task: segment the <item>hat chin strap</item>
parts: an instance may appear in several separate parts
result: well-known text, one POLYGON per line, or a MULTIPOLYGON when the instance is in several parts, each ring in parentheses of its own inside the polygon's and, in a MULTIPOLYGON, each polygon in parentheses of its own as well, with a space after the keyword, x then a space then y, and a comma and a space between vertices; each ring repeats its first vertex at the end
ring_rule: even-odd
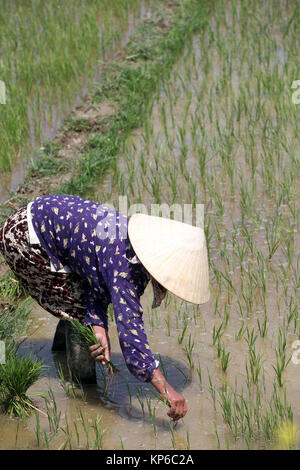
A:
POLYGON ((161 303, 164 299, 166 295, 167 291, 164 287, 160 284, 150 275, 150 279, 152 283, 153 293, 153 298, 152 309, 158 308, 161 304, 161 303))

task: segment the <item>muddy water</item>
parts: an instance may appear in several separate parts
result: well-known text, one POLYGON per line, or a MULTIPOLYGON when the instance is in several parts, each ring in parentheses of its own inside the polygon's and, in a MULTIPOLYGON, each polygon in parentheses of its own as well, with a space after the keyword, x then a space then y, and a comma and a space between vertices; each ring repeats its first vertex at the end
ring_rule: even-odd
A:
MULTIPOLYGON (((299 268, 296 255, 299 251, 299 240, 296 236, 297 222, 288 209, 295 201, 292 193, 280 208, 290 235, 295 233, 294 247, 295 253, 290 267, 282 244, 268 263, 265 221, 275 217, 274 212, 284 168, 295 169, 287 151, 280 148, 281 159, 276 165, 277 178, 275 194, 268 192, 263 177, 263 147, 270 153, 277 151, 276 138, 284 145, 288 142, 292 152, 299 144, 293 112, 286 97, 271 96, 265 91, 265 108, 260 118, 251 120, 258 105, 256 82, 246 82, 251 70, 261 72, 265 69, 264 40, 259 41, 254 33, 256 24, 250 24, 248 37, 242 36, 243 16, 234 25, 237 41, 241 41, 231 58, 233 72, 222 82, 227 73, 226 49, 231 47, 230 36, 216 12, 210 21, 211 31, 222 33, 224 50, 219 50, 211 34, 197 35, 177 65, 172 78, 163 88, 145 128, 137 130, 128 141, 124 154, 120 156, 118 171, 108 176, 96 196, 99 201, 112 202, 118 209, 118 196, 126 193, 131 203, 144 203, 149 210, 152 203, 205 203, 205 222, 210 224, 211 298, 209 303, 196 307, 169 296, 156 312, 151 310, 151 289, 147 289, 142 299, 146 331, 153 354, 161 358, 169 383, 186 397, 189 412, 175 429, 173 445, 165 406, 153 398, 150 406, 156 408, 156 428, 150 418, 146 397, 150 398, 149 387, 130 377, 120 353, 115 326, 110 321, 110 336, 112 344, 112 359, 120 370, 118 381, 108 385, 106 400, 100 387, 104 380, 99 376, 99 386, 86 390, 86 398, 67 398, 57 378, 56 364, 64 355, 51 354, 51 343, 57 321, 37 306, 32 310, 38 327, 23 345, 23 351, 35 350, 50 367, 49 378, 42 379, 32 389, 31 393, 47 390, 49 382, 54 391, 57 404, 62 413, 61 426, 65 428, 67 418, 71 432, 72 448, 86 447, 86 438, 78 417, 79 406, 90 430, 90 448, 93 442, 92 424, 97 414, 101 415, 101 429, 106 429, 103 439, 103 449, 120 449, 124 445, 125 449, 169 449, 173 448, 210 449, 218 447, 217 431, 221 448, 247 448, 243 439, 235 440, 224 421, 218 401, 215 412, 210 391, 209 375, 217 392, 225 384, 240 391, 247 390, 246 363, 250 358, 246 332, 240 340, 237 336, 243 324, 256 334, 255 350, 264 357, 259 383, 264 390, 261 414, 271 399, 275 374, 278 327, 284 326, 287 341, 286 354, 291 355, 293 341, 299 337, 299 321, 297 315, 299 268), (262 253, 265 262, 267 335, 260 338, 257 322, 264 319, 263 293, 259 282, 251 289, 250 274, 259 278, 259 268, 255 252, 251 253, 241 229, 242 215, 246 217, 254 248, 262 253), (227 308, 228 322, 221 340, 230 356, 227 372, 223 373, 213 340, 213 329, 219 327, 227 308), (226 158, 221 159, 227 146, 234 161, 233 194, 226 158), (241 207, 242 191, 246 186, 253 201, 253 209, 241 207), (189 336, 194 343, 192 355, 195 367, 191 371, 184 349, 188 344, 189 336), (256 156, 254 179, 246 158, 251 145, 256 156), (235 108, 237 96, 246 96, 244 107, 237 120, 235 108), (274 139, 265 139, 262 132, 263 124, 271 115, 269 130, 274 139), (219 284, 215 269, 229 276, 235 291, 222 279, 219 284), (295 322, 288 323, 289 301, 296 307, 295 322), (288 111, 289 120, 281 120, 273 104, 277 101, 282 112, 288 111), (245 256, 241 263, 238 257, 238 244, 245 247, 245 256), (78 444, 71 423, 78 422, 80 439, 78 444), (182 344, 178 344, 185 322, 188 326, 182 344), (248 59, 240 70, 240 59, 246 51, 248 59), (263 51, 261 58, 254 53, 256 45, 263 51), (139 390, 144 390, 143 415, 139 390), (202 387, 196 370, 200 365, 202 376, 202 387), (207 155, 205 169, 201 172, 203 155, 207 155), (246 298, 253 301, 247 315, 246 298), (217 195, 224 205, 223 216, 217 195), (283 279, 282 268, 286 269, 287 275, 283 279), (249 53, 249 44, 253 45, 253 53, 249 53)), ((33 417, 20 424, 17 443, 15 439, 18 420, 3 423, 6 431, 0 438, 0 448, 36 448, 35 421, 33 417)), ((282 62, 289 47, 289 37, 280 36, 280 18, 270 3, 265 8, 263 18, 271 18, 268 34, 275 44, 269 61, 271 72, 275 66, 278 48, 282 48, 282 62)), ((290 361, 283 375, 288 400, 292 405, 295 423, 300 426, 300 396, 299 365, 290 361)), ((67 438, 60 430, 50 441, 50 448, 59 448, 67 438)), ((49 433, 48 419, 41 417, 41 428, 49 433)), ((265 446, 262 437, 251 445, 257 449, 265 446)), ((290 75, 292 63, 284 63, 285 74, 290 75)), ((43 399, 35 398, 35 403, 44 411, 43 399)), ((282 2, 286 18, 290 13, 287 6, 282 2)))
MULTIPOLYGON (((88 88, 88 84, 84 76, 78 79, 77 90, 73 90, 73 98, 66 101, 63 96, 58 96, 49 103, 47 95, 42 98, 43 106, 39 117, 40 135, 37 136, 35 121, 36 119, 37 108, 34 96, 32 97, 32 101, 28 107, 29 127, 29 139, 27 147, 24 147, 19 158, 14 161, 12 171, 1 174, 0 189, 0 202, 7 199, 7 194, 10 190, 14 190, 23 180, 25 172, 28 167, 37 157, 37 152, 41 142, 54 138, 63 121, 73 108, 79 105, 87 94, 88 88)), ((138 8, 129 8, 127 19, 120 24, 120 19, 112 19, 118 27, 119 38, 114 41, 109 51, 105 53, 101 60, 107 60, 112 57, 122 48, 126 45, 130 36, 138 21, 146 16, 152 2, 148 0, 139 3, 138 8)), ((101 79, 102 69, 101 63, 94 67, 91 83, 97 83, 101 79)), ((103 32, 100 24, 99 29, 99 43, 103 32)), ((99 57, 95 57, 94 63, 99 62, 99 57)), ((39 94, 44 95, 41 89, 39 94)))

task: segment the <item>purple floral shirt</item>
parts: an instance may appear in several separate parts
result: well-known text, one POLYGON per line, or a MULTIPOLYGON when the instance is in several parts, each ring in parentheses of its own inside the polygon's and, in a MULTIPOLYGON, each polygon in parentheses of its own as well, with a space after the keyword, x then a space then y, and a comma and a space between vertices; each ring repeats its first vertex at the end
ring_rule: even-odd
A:
POLYGON ((127 229, 128 218, 108 207, 80 197, 67 195, 52 195, 36 198, 31 207, 32 222, 40 243, 47 253, 54 266, 58 270, 66 266, 81 276, 86 286, 86 305, 87 309, 84 324, 100 325, 108 329, 107 308, 112 303, 121 347, 127 367, 132 374, 142 381, 150 381, 157 366, 156 362, 150 349, 144 329, 143 318, 143 310, 139 300, 149 280, 149 276, 142 264, 137 261, 134 251, 129 241, 127 229))

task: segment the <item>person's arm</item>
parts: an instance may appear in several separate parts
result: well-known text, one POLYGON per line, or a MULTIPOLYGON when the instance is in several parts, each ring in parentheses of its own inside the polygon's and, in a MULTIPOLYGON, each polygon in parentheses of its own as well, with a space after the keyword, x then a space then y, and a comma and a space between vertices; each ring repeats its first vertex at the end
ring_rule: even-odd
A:
POLYGON ((158 365, 158 361, 156 361, 151 351, 144 328, 143 315, 143 311, 135 285, 118 274, 115 276, 120 276, 117 283, 112 282, 109 288, 112 302, 115 320, 118 332, 120 346, 128 369, 135 377, 144 382, 150 382, 154 372, 158 365))
POLYGON ((187 412, 187 407, 185 399, 182 395, 175 391, 167 381, 159 369, 156 369, 154 373, 152 378, 151 383, 162 396, 168 400, 170 407, 168 414, 174 421, 177 421, 185 416, 187 412))
POLYGON ((161 373, 153 356, 145 333, 142 315, 143 311, 136 291, 133 285, 127 281, 125 277, 118 285, 116 289, 112 289, 111 295, 119 336, 120 345, 129 371, 140 380, 146 382, 150 382, 162 396, 168 400, 170 405, 170 409, 167 414, 175 421, 177 421, 185 416, 187 409, 186 403, 184 397, 173 389, 161 373))
POLYGON ((86 313, 84 321, 84 326, 91 325, 96 325, 104 329, 108 330, 108 325, 107 312, 109 301, 104 295, 100 297, 100 295, 96 297, 92 288, 89 284, 86 288, 86 313))

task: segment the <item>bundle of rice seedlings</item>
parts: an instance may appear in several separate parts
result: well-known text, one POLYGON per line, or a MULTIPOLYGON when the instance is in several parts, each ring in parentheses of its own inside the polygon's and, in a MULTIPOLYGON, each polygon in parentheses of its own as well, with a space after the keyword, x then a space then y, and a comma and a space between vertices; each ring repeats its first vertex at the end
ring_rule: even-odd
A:
MULTIPOLYGON (((79 340, 81 340, 88 347, 96 344, 100 344, 100 346, 102 346, 100 341, 96 336, 94 331, 91 325, 86 326, 82 324, 78 321, 70 319, 67 320, 71 322, 71 323, 74 328, 74 330, 78 336, 79 340)), ((111 374, 114 374, 120 371, 117 368, 112 362, 107 360, 104 357, 103 359, 111 374)))
POLYGON ((24 417, 28 416, 30 411, 37 409, 33 404, 32 400, 27 396, 27 391, 39 378, 44 368, 43 363, 32 356, 17 356, 18 344, 12 342, 7 343, 6 352, 6 363, 0 366, 0 403, 4 412, 9 414, 11 416, 24 417))

